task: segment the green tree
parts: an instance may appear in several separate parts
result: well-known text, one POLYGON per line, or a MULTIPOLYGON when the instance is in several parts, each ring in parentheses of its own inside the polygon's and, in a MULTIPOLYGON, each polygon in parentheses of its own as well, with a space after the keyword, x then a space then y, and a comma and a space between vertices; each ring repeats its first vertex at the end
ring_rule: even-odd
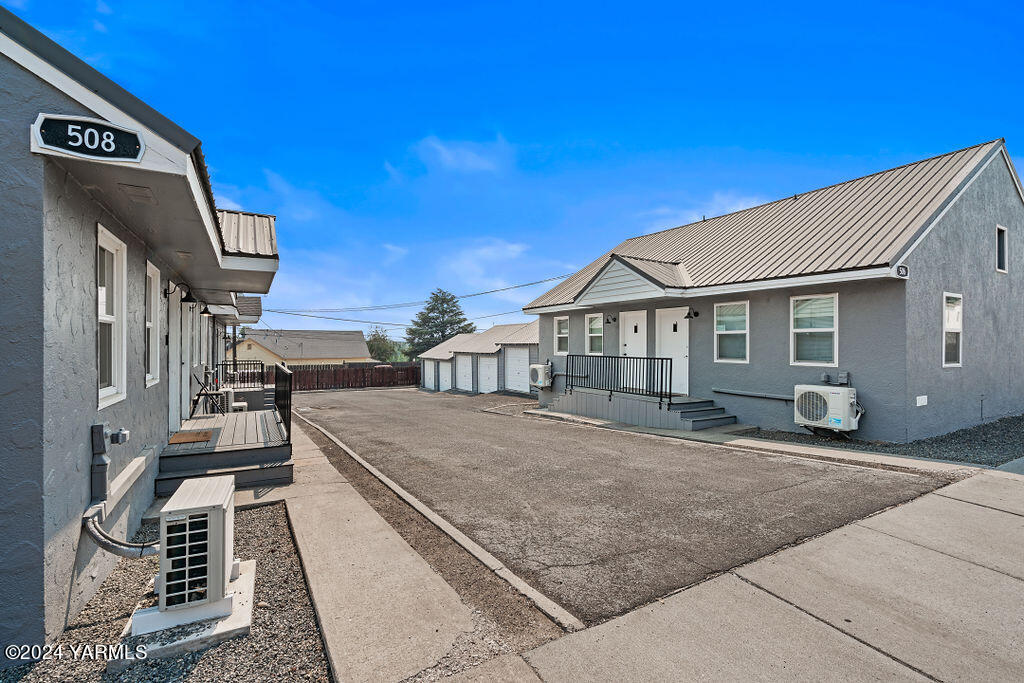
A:
POLYGON ((407 346, 406 351, 409 358, 414 359, 423 352, 459 334, 476 332, 476 326, 468 321, 456 297, 443 289, 437 289, 431 295, 426 305, 417 315, 406 331, 407 346))
POLYGON ((379 327, 375 327, 371 329, 366 341, 370 356, 376 360, 383 362, 396 362, 403 359, 402 346, 400 342, 391 339, 383 328, 379 327))

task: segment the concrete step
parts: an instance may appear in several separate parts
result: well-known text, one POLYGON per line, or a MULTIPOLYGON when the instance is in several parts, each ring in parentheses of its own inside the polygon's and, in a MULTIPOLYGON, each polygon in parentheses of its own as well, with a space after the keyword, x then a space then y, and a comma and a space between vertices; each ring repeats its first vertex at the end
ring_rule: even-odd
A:
POLYGON ((159 461, 159 472, 178 472, 202 469, 239 467, 250 465, 287 460, 291 457, 291 444, 282 444, 278 446, 251 448, 202 453, 181 452, 170 454, 161 454, 159 461))
POLYGON ((170 496, 184 480, 199 477, 234 475, 236 488, 243 488, 290 484, 293 480, 293 461, 289 459, 238 467, 214 468, 203 468, 183 471, 165 472, 158 474, 155 481, 155 495, 160 496, 170 496))
POLYGON ((685 430, 696 431, 722 425, 734 424, 738 421, 735 415, 723 414, 705 417, 701 417, 690 419, 682 418, 683 428, 685 430))
POLYGON ((678 411, 681 419, 690 419, 720 415, 725 413, 725 409, 720 407, 704 407, 706 408, 689 409, 678 411))
POLYGON ((669 404, 669 409, 676 411, 686 411, 714 407, 714 401, 703 399, 681 399, 675 396, 669 404))

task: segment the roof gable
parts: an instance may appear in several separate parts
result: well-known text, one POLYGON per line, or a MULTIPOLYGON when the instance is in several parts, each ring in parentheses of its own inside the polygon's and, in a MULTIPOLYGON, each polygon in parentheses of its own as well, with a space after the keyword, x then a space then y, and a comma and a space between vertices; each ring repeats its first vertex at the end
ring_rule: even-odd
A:
POLYGON ((1004 145, 1002 139, 993 141, 718 217, 627 240, 526 306, 523 310, 571 304, 583 305, 582 296, 593 279, 616 257, 638 269, 653 282, 665 266, 642 268, 642 261, 664 264, 678 264, 690 282, 684 288, 710 287, 892 266, 933 219, 1004 145))
POLYGON ((596 305, 605 303, 645 299, 665 295, 665 288, 652 281, 650 277, 626 265, 622 259, 612 257, 578 296, 576 302, 581 305, 596 305))

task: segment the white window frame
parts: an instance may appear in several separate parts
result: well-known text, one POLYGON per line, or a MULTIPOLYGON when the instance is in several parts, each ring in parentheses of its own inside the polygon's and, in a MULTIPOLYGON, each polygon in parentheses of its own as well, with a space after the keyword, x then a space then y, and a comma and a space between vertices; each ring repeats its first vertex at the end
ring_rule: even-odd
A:
MULTIPOLYGON (((161 282, 160 271, 156 266, 147 260, 146 265, 146 278, 152 283, 150 287, 150 306, 152 314, 152 320, 144 321, 146 335, 149 339, 149 360, 150 372, 145 374, 146 388, 159 384, 160 374, 160 304, 161 282)), ((145 306, 142 312, 145 318, 145 306)))
POLYGON ((714 305, 713 327, 714 335, 713 346, 714 362, 718 363, 749 364, 750 348, 750 341, 749 300, 741 301, 721 302, 714 305), (743 304, 745 312, 744 314, 745 326, 743 330, 735 330, 719 331, 717 328, 717 312, 720 306, 734 305, 743 304), (743 333, 746 337, 746 345, 744 359, 740 360, 736 359, 724 359, 719 357, 718 337, 721 335, 734 335, 743 333))
POLYGON ((604 355, 604 348, 603 339, 604 335, 603 331, 604 325, 604 314, 587 314, 585 317, 585 351, 586 355, 594 355, 599 356, 604 355), (600 337, 602 340, 602 351, 598 353, 590 351, 590 339, 594 337, 600 337), (591 334, 590 321, 595 318, 598 319, 601 324, 601 332, 598 334, 591 334))
POLYGON ((570 329, 569 316, 557 316, 553 318, 553 325, 552 329, 553 333, 553 350, 555 355, 566 356, 569 352, 569 333, 570 329), (563 336, 567 339, 566 351, 558 351, 558 339, 563 336), (565 319, 566 323, 566 333, 563 335, 559 335, 558 330, 558 322, 565 319))
POLYGON ((997 224, 996 267, 996 271, 1002 273, 1008 273, 1009 259, 1010 259, 1009 248, 1008 229, 1001 225, 997 224), (1004 268, 999 268, 999 243, 1003 242, 1004 268))
POLYGON ((802 295, 790 297, 789 325, 790 357, 790 366, 821 367, 838 367, 839 351, 838 347, 839 333, 838 292, 802 295), (809 328, 797 330, 794 326, 794 310, 796 301, 818 298, 833 298, 833 326, 829 328, 809 328), (828 363, 801 361, 795 361, 795 335, 800 332, 831 332, 833 336, 833 363, 828 363))
MULTIPOLYGON (((113 280, 115 288, 113 300, 114 314, 100 317, 99 312, 98 289, 96 306, 97 322, 96 352, 97 366, 98 410, 117 403, 125 399, 127 395, 127 248, 125 243, 118 239, 109 231, 97 222, 97 249, 93 257, 94 267, 98 256, 98 249, 102 248, 112 253, 114 269, 113 280), (99 388, 99 336, 98 332, 100 321, 112 324, 111 345, 111 387, 99 388)), ((94 277, 94 287, 98 287, 98 272, 94 277)))
POLYGON ((962 294, 947 292, 943 292, 941 303, 942 327, 941 348, 942 368, 958 368, 962 367, 963 348, 964 341, 963 320, 963 298, 962 294), (946 310, 946 301, 947 297, 956 297, 960 302, 960 308, 961 318, 958 330, 947 327, 946 310), (960 335, 958 347, 958 361, 955 363, 947 363, 945 353, 945 337, 947 332, 955 332, 960 335))

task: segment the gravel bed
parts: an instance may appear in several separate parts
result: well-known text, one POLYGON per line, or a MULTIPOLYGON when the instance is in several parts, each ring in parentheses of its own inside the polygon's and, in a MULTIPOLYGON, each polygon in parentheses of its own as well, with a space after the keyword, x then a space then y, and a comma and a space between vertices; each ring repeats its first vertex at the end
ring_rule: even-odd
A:
MULTIPOLYGON (((248 680, 259 681, 276 680, 331 681, 330 673, 317 624, 283 503, 246 510, 237 510, 235 516, 235 556, 243 560, 256 559, 255 603, 251 633, 208 649, 167 658, 141 661, 116 674, 105 673, 106 661, 48 660, 0 672, 0 681, 168 681, 215 682, 248 680)), ((68 648, 82 644, 116 644, 127 621, 138 602, 150 598, 152 580, 158 570, 157 557, 122 560, 57 642, 68 648)), ((158 537, 157 523, 144 524, 135 538, 137 542, 158 537)))
POLYGON ((752 429, 737 433, 739 435, 844 449, 848 449, 967 463, 995 467, 1024 456, 1024 415, 1003 418, 993 422, 939 436, 903 444, 896 444, 888 442, 875 442, 773 430, 752 429))

